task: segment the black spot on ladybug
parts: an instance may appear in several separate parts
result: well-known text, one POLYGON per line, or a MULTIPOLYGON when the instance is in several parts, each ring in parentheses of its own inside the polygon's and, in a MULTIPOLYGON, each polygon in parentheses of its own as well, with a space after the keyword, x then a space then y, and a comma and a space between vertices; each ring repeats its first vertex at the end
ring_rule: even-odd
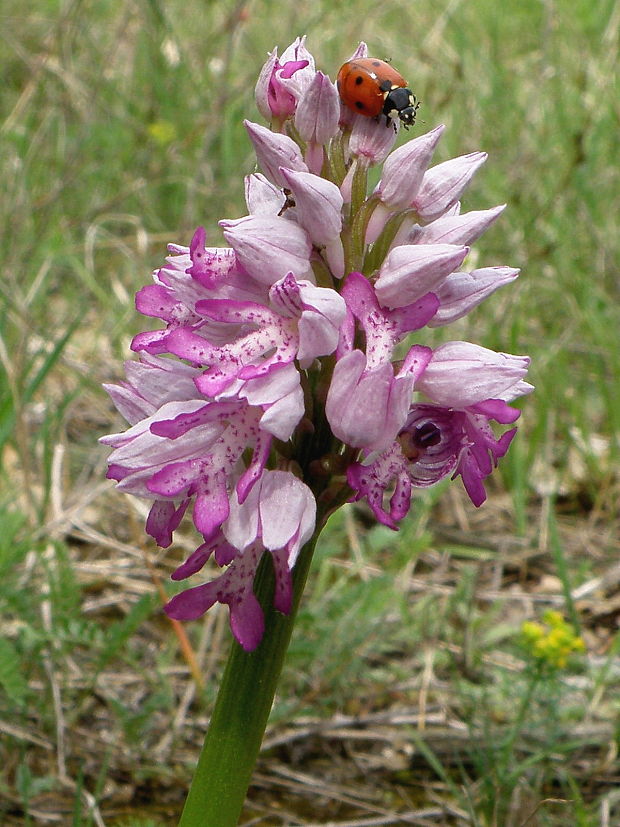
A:
POLYGON ((381 66, 381 62, 379 61, 373 61, 372 65, 376 67, 377 67, 381 66))
POLYGON ((363 82, 363 77, 359 75, 355 78, 355 84, 358 85, 362 84, 363 82))
POLYGON ((356 107, 361 110, 365 108, 363 103, 360 101, 356 101, 355 104, 356 107))

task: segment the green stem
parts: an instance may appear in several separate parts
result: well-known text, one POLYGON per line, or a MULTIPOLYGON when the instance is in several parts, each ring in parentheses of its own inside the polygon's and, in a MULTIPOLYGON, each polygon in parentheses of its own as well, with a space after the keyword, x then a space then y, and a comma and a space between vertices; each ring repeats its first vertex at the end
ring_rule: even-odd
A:
POLYGON ((385 259, 392 243, 397 233, 406 219, 411 220, 412 216, 417 216, 414 210, 410 209, 395 214, 387 221, 381 233, 364 259, 363 268, 364 274, 370 275, 378 268, 385 259))
POLYGON ((356 164, 351 185, 351 215, 355 216, 366 199, 367 191, 368 169, 368 164, 366 160, 358 157, 354 163, 356 164))
POLYGON ((556 520, 555 503, 552 498, 550 502, 548 523, 549 529, 550 547, 558 576, 561 582, 566 605, 570 621, 577 633, 579 634, 581 630, 581 621, 572 596, 572 589, 570 581, 569 569, 561 540, 559 534, 556 520))
POLYGON ((522 699, 514 721, 508 733, 501 746, 502 764, 502 769, 506 770, 514 760, 512 753, 515 742, 520 732, 524 722, 530 710, 531 703, 535 692, 541 679, 541 671, 538 667, 531 676, 524 695, 522 699))
POLYGON ((301 596, 303 592, 314 550, 323 522, 317 514, 317 528, 311 540, 303 547, 293 570, 293 608, 287 617, 273 609, 273 572, 269 553, 264 554, 255 579, 254 590, 265 612, 265 633, 262 641, 255 651, 247 652, 234 640, 194 777, 178 827, 233 827, 238 823, 256 759, 258 755, 288 646, 301 596))

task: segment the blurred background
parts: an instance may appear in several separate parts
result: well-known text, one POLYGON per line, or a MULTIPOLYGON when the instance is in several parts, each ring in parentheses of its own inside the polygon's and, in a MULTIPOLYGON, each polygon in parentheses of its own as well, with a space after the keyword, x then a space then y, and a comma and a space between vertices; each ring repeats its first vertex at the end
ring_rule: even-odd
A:
POLYGON ((531 357, 535 394, 524 399, 519 435, 490 486, 488 502, 476 511, 456 483, 424 494, 398 535, 373 524, 363 510, 346 508, 332 519, 320 545, 242 824, 611 825, 620 823, 620 769, 617 763, 620 596, 619 522, 620 342, 618 87, 619 1, 473 0, 281 3, 263 0, 241 2, 44 0, 4 0, 0 13, 0 229, 2 250, 0 348, 0 824, 175 825, 193 770, 230 642, 226 610, 179 628, 162 615, 171 572, 195 543, 188 528, 171 549, 153 549, 143 536, 144 504, 116 493, 104 478, 106 453, 95 440, 124 427, 100 385, 120 379, 131 336, 150 325, 135 313, 133 295, 163 261, 168 241, 187 245, 196 226, 203 223, 211 246, 221 242, 217 220, 244 215, 243 176, 256 168, 242 119, 261 120, 254 103, 254 83, 268 52, 305 33, 319 68, 333 77, 362 38, 375 56, 392 60, 422 102, 414 135, 447 124, 435 161, 481 149, 490 156, 463 198, 464 211, 509 203, 500 221, 475 245, 470 267, 501 264, 523 268, 521 278, 443 334, 531 357))

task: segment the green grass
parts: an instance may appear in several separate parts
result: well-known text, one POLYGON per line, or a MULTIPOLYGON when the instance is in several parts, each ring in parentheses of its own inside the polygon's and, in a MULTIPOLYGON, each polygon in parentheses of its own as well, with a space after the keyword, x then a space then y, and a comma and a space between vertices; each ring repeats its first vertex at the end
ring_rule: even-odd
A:
POLYGON ((230 638, 223 613, 186 628, 205 677, 205 689, 193 688, 175 636, 161 615, 151 562, 164 583, 185 549, 142 553, 142 510, 103 484, 105 453, 96 446, 97 436, 121 428, 99 384, 119 379, 131 335, 142 327, 131 297, 162 261, 168 240, 186 244, 198 223, 206 227, 210 244, 221 241, 217 220, 244 215, 242 176, 255 168, 242 118, 258 120, 252 88, 267 51, 305 31, 319 67, 333 76, 362 36, 378 56, 393 59, 422 101, 419 132, 447 123, 437 160, 484 148, 490 158, 465 195, 465 210, 509 203, 503 218, 475 246, 476 263, 521 266, 521 278, 443 334, 531 357, 535 395, 525 398, 520 435, 491 487, 489 502, 476 513, 455 486, 424 496, 399 535, 367 525, 364 514, 337 515, 331 522, 317 556, 246 817, 267 824, 299 824, 435 808, 427 823, 490 825, 593 825, 620 818, 613 759, 620 646, 613 608, 619 531, 620 335, 618 110, 618 1, 498 3, 318 2, 297 8, 266 0, 222 4, 137 1, 124 4, 44 1, 29 6, 6 0, 2 8, 0 119, 0 305, 0 618, 0 822, 35 824, 41 813, 56 813, 69 824, 172 824, 188 783, 230 638), (557 607, 584 633, 589 655, 531 685, 531 665, 516 643, 521 621, 557 607), (332 785, 350 794, 346 801, 286 784, 286 766, 320 779, 328 765, 332 785))

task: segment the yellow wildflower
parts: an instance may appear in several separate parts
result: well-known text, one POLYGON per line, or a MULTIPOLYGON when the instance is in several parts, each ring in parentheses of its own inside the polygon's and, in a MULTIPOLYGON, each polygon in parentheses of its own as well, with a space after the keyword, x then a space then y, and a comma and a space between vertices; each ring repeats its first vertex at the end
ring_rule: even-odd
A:
POLYGON ((175 125, 169 121, 163 120, 158 120, 151 123, 147 126, 147 131, 151 139, 156 143, 162 146, 166 146, 176 139, 177 133, 175 125))
POLYGON ((573 626, 567 622, 557 610, 547 610, 542 617, 543 623, 531 621, 525 621, 521 627, 522 644, 531 657, 539 663, 558 669, 562 669, 566 667, 570 655, 586 651, 583 639, 576 632, 573 626))

